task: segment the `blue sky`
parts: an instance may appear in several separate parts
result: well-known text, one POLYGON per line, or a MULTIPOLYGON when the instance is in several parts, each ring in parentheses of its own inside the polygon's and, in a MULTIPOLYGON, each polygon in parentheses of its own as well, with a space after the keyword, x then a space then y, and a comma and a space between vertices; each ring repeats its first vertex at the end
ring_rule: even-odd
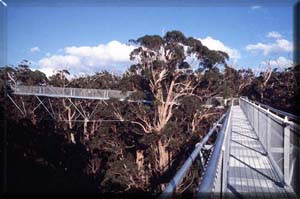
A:
POLYGON ((264 61, 269 60, 271 65, 290 63, 292 59, 293 19, 293 4, 281 6, 259 5, 205 7, 121 7, 79 7, 73 6, 49 7, 10 6, 8 2, 7 13, 7 60, 8 64, 16 65, 24 59, 31 60, 33 69, 39 69, 47 73, 59 68, 67 67, 70 71, 77 74, 93 72, 103 70, 123 70, 128 64, 128 53, 134 47, 125 45, 129 39, 135 39, 146 34, 156 34, 160 35, 170 30, 180 30, 187 36, 192 36, 199 39, 210 48, 215 48, 227 51, 232 57, 229 62, 236 67, 250 67, 255 68, 264 67, 264 61))

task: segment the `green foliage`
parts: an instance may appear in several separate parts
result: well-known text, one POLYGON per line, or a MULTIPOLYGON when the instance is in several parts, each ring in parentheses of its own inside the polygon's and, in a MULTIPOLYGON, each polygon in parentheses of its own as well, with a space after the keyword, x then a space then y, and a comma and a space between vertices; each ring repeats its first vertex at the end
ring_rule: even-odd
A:
POLYGON ((163 40, 160 36, 156 35, 146 35, 142 37, 141 37, 136 40, 136 42, 141 44, 141 45, 153 50, 157 50, 156 51, 160 49, 161 45, 163 45, 164 41, 163 40))

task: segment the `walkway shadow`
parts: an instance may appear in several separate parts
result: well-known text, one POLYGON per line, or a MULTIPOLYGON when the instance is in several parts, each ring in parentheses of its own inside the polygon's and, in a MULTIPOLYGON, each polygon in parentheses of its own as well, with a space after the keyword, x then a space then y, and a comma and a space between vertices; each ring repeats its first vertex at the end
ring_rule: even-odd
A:
POLYGON ((285 185, 281 182, 279 182, 273 179, 262 172, 255 168, 243 161, 239 159, 235 156, 231 154, 230 155, 230 156, 240 162, 256 172, 263 176, 274 183, 277 186, 281 188, 285 187, 283 186, 285 185))
POLYGON ((227 187, 238 199, 243 199, 242 195, 229 183, 228 182, 227 187))
POLYGON ((248 138, 256 140, 259 140, 258 137, 252 137, 238 132, 234 131, 231 132, 234 133, 235 133, 248 138))
POLYGON ((254 151, 264 156, 268 155, 267 154, 267 153, 259 151, 248 146, 243 144, 231 139, 231 141, 240 145, 246 148, 254 151))

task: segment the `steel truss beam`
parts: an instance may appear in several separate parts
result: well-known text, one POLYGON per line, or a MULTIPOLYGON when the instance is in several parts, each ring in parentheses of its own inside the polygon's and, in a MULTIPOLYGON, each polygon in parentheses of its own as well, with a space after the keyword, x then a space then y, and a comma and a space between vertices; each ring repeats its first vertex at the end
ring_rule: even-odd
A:
POLYGON ((50 112, 43 102, 43 100, 42 102, 38 96, 35 96, 38 100, 40 103, 41 105, 42 103, 42 105, 52 118, 52 119, 56 120, 55 114, 54 116, 51 112, 50 114, 50 112))
MULTIPOLYGON (((78 114, 83 118, 81 119, 77 119, 79 116, 75 117, 76 119, 75 119, 70 121, 77 122, 111 122, 122 121, 117 119, 116 120, 112 119, 108 120, 97 119, 93 119, 99 107, 100 103, 104 102, 102 103, 108 104, 104 101, 98 101, 94 108, 92 110, 90 114, 85 110, 84 109, 81 103, 79 105, 74 102, 71 98, 67 98, 70 103, 71 107, 74 107, 76 114, 78 114)), ((40 96, 34 95, 37 100, 38 100, 38 104, 33 108, 32 112, 34 113, 38 108, 42 106, 47 112, 53 120, 60 122, 67 122, 70 120, 60 120, 54 110, 50 97, 44 96, 43 95, 43 100, 40 96)), ((21 105, 20 107, 17 103, 11 96, 7 95, 10 100, 21 113, 25 118, 26 116, 26 110, 22 110, 21 105)))
POLYGON ((10 96, 10 95, 7 94, 7 96, 13 103, 22 114, 25 118, 26 115, 24 110, 24 113, 19 106, 17 104, 10 96))

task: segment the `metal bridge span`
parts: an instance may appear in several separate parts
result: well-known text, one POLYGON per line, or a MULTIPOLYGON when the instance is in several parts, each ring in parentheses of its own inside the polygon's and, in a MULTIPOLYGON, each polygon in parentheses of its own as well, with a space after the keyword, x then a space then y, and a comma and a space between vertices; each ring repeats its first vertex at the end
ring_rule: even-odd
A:
POLYGON ((13 94, 18 95, 26 95, 41 96, 59 98, 69 98, 88 99, 101 100, 116 99, 123 100, 130 96, 133 92, 134 91, 129 91, 123 92, 119 90, 103 89, 96 89, 74 88, 63 87, 41 86, 30 86, 16 85, 11 87, 13 91, 13 94))
MULTIPOLYGON (((251 101, 246 98, 236 98, 231 100, 231 105, 227 112, 218 120, 203 139, 196 145, 194 150, 167 186, 159 198, 170 198, 175 195, 176 189, 187 175, 192 165, 196 162, 200 162, 199 171, 203 174, 196 190, 194 196, 199 198, 296 198, 300 193, 300 151, 299 147, 300 141, 300 118, 295 116, 259 103, 251 101), (213 134, 217 137, 215 142, 209 150, 206 143, 213 134), (203 154, 207 149, 210 154, 206 159, 203 154)), ((122 100, 128 97, 132 92, 125 92, 110 90, 67 88, 15 86, 13 89, 13 94, 18 95, 29 95, 62 98, 60 97, 71 98, 105 100, 112 98, 122 100)))
POLYGON ((176 189, 189 171, 192 165, 197 161, 201 163, 199 169, 203 174, 194 195, 197 198, 298 198, 300 189, 300 152, 299 148, 300 138, 300 133, 299 117, 277 110, 265 105, 250 101, 246 98, 232 99, 232 104, 228 111, 215 124, 205 137, 196 145, 194 150, 167 186, 159 198, 171 198, 176 194, 176 189), (205 160, 203 153, 206 149, 205 145, 209 137, 217 133, 217 138, 211 150, 210 155, 207 159, 207 164, 204 165, 205 160))

